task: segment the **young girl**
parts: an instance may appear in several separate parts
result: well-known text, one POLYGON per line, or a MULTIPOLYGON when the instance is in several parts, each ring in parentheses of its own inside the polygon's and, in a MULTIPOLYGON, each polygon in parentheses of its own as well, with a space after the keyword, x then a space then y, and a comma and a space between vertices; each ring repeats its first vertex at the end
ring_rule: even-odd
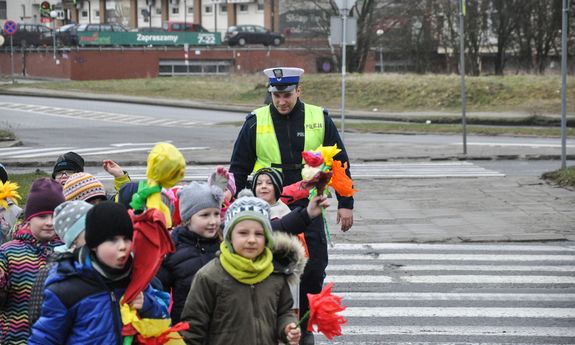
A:
POLYGON ((62 244, 58 239, 54 230, 52 214, 55 208, 64 201, 61 185, 50 179, 43 178, 33 181, 25 208, 25 221, 22 228, 15 234, 14 239, 0 246, 0 318, 1 332, 0 343, 5 345, 26 344, 30 328, 28 316, 29 303, 32 287, 39 270, 45 266, 47 258, 53 252, 53 248, 62 244))
POLYGON ((180 216, 184 224, 173 230, 172 237, 176 248, 176 252, 166 257, 157 275, 166 291, 172 291, 172 303, 171 316, 173 324, 178 323, 194 276, 199 269, 215 257, 215 253, 219 250, 220 239, 218 235, 220 228, 220 207, 224 197, 223 191, 218 187, 202 183, 192 182, 191 184, 183 187, 178 191, 180 216))
POLYGON ((274 267, 272 249, 273 242, 270 220, 270 210, 267 203, 255 197, 239 197, 227 210, 224 232, 224 241, 220 246, 221 254, 197 272, 192 284, 182 315, 182 321, 188 322, 190 329, 181 333, 187 344, 277 344, 280 340, 294 345, 299 343, 301 332, 295 323, 296 319, 291 309, 293 302, 284 269, 274 267))
MULTIPOLYGON (((89 210, 86 216, 85 245, 74 252, 74 256, 63 258, 50 273, 46 282, 45 297, 40 318, 34 325, 28 344, 123 344, 119 303, 130 281, 132 264, 131 251, 133 228, 131 220, 124 206, 108 201, 96 205, 89 210)), ((168 318, 167 308, 154 297, 152 289, 148 286, 129 306, 138 310, 141 318, 168 318)))

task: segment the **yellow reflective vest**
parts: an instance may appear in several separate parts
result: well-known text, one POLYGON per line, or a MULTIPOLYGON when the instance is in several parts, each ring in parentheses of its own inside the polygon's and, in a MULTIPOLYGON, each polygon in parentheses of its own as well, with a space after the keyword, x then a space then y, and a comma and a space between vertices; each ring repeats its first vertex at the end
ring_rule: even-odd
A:
MULTIPOLYGON (((269 106, 265 106, 254 110, 257 119, 256 126, 256 160, 253 171, 254 172, 264 167, 272 167, 272 164, 277 165, 281 165, 281 155, 279 146, 275 132, 269 106)), ((304 151, 314 150, 323 144, 325 129, 324 116, 322 108, 317 106, 304 104, 304 112, 305 116, 304 125, 305 136, 304 140, 304 151)))

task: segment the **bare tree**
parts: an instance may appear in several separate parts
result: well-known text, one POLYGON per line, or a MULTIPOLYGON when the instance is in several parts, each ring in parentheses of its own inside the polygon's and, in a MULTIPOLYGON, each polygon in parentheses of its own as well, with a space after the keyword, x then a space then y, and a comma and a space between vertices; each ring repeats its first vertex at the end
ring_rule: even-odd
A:
POLYGON ((494 65, 495 73, 497 75, 503 75, 506 62, 506 53, 513 43, 513 35, 516 33, 519 26, 517 22, 521 19, 522 9, 524 6, 525 0, 491 0, 491 17, 492 29, 496 43, 496 49, 494 65))

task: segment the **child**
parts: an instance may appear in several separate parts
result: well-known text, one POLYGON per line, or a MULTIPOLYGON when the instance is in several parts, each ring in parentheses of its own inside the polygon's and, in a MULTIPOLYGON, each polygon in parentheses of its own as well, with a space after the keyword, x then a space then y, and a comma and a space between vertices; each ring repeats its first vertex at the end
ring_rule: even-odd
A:
POLYGON ((221 216, 222 224, 225 217, 225 215, 228 208, 232 201, 233 197, 236 193, 235 179, 233 173, 229 173, 227 169, 221 166, 216 167, 216 171, 211 174, 208 179, 208 184, 217 186, 223 190, 224 194, 224 200, 221 207, 221 216))
POLYGON ((31 326, 39 319, 41 309, 44 299, 43 295, 45 282, 48 276, 50 270, 58 260, 65 256, 72 256, 73 250, 82 246, 85 244, 85 218, 92 205, 83 201, 67 201, 57 206, 54 212, 54 229, 59 238, 64 241, 64 244, 54 249, 55 251, 48 259, 47 265, 39 270, 35 281, 32 287, 29 305, 29 320, 31 326))
POLYGON ((171 316, 173 324, 180 322, 180 317, 194 276, 199 269, 213 259, 219 248, 220 241, 218 234, 220 227, 220 207, 224 197, 222 190, 218 187, 202 183, 192 182, 191 184, 183 187, 178 191, 180 216, 184 223, 174 229, 171 235, 176 248, 176 252, 166 257, 157 275, 166 291, 172 290, 173 305, 171 311, 171 316))
POLYGON ((64 186, 69 177, 73 174, 84 171, 84 159, 78 154, 74 152, 67 152, 57 158, 56 162, 53 168, 52 179, 64 186))
POLYGON ((63 243, 57 239, 54 229, 52 215, 55 208, 64 201, 61 184, 47 178, 39 178, 32 184, 25 208, 25 222, 20 230, 15 234, 14 239, 0 246, 0 307, 1 343, 5 345, 20 344, 26 344, 29 333, 28 306, 33 283, 39 270, 45 266, 47 258, 52 252, 54 247, 63 243))
POLYGON ((86 201, 87 202, 94 205, 100 202, 107 200, 106 192, 103 184, 91 174, 83 172, 79 172, 69 176, 63 188, 64 195, 67 201, 76 200, 86 201))
MULTIPOLYGON (((11 199, 7 197, 6 201, 7 207, 0 207, 0 244, 1 244, 9 240, 11 230, 17 223, 18 218, 23 210, 11 199)), ((9 176, 5 167, 0 163, 0 181, 4 184, 9 180, 9 176)), ((2 193, 0 190, 0 194, 2 193)))
POLYGON ((277 344, 279 340, 292 344, 298 344, 301 333, 295 322, 296 318, 290 309, 293 302, 286 277, 282 269, 275 269, 273 263, 270 211, 268 204, 256 197, 240 197, 229 207, 226 217, 224 232, 224 241, 220 246, 221 254, 197 272, 192 284, 182 315, 182 321, 188 322, 190 329, 181 332, 187 344, 277 344))
MULTIPOLYGON (((110 201, 106 201, 96 205, 89 210, 86 217, 85 245, 75 252, 73 258, 63 258, 50 273, 46 282, 45 297, 40 318, 34 325, 28 344, 119 344, 123 342, 119 303, 124 292, 130 281, 132 258, 130 252, 132 243, 133 225, 125 207, 110 201)), ((138 311, 141 318, 167 318, 167 308, 156 299, 149 286, 129 305, 138 311)))
POLYGON ((271 211, 271 219, 281 218, 291 212, 290 208, 282 201, 280 199, 282 191, 283 181, 283 176, 281 172, 272 168, 260 168, 254 175, 252 185, 252 191, 255 196, 265 201, 270 205, 271 211))

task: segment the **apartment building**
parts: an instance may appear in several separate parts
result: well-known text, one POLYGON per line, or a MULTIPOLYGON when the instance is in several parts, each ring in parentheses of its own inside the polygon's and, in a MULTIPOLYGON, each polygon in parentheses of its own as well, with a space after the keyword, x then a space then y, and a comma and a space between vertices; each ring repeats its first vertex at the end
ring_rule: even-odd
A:
MULTIPOLYGON (((280 0, 47 0, 59 14, 56 26, 68 23, 118 23, 133 29, 141 27, 161 27, 167 21, 191 22, 200 24, 210 31, 224 32, 230 26, 244 24, 256 24, 264 26, 273 31, 279 31, 280 15, 280 0)), ((0 25, 8 19, 19 22, 36 23, 42 22, 40 11, 40 5, 44 0, 0 0, 0 25)))

